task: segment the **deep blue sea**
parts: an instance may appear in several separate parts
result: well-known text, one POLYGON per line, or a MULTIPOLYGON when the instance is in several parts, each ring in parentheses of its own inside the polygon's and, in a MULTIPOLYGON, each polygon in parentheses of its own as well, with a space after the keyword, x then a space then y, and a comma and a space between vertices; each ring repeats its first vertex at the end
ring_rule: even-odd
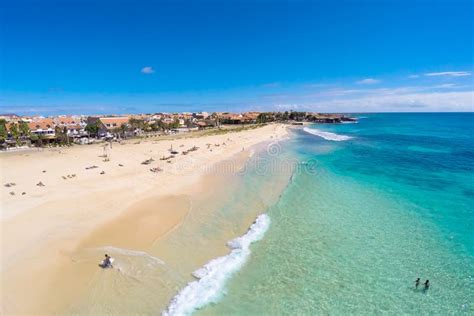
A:
POLYGON ((424 114, 362 114, 356 124, 313 125, 293 131, 291 139, 281 144, 282 156, 300 161, 291 180, 278 201, 267 210, 269 224, 263 237, 259 235, 249 247, 250 253, 242 267, 226 280, 225 289, 218 299, 198 311, 198 314, 243 315, 386 314, 474 314, 474 113, 424 114), (418 276, 423 284, 429 278, 431 286, 424 291, 422 283, 417 290, 413 284, 418 276))

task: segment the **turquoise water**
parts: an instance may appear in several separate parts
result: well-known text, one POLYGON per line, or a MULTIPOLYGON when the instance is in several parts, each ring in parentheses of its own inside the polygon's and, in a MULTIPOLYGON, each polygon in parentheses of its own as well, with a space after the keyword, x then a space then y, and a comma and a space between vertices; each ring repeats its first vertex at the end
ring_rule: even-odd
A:
POLYGON ((473 114, 365 114, 357 124, 316 125, 309 128, 334 134, 323 134, 325 138, 300 130, 295 131, 293 137, 282 146, 285 155, 306 163, 297 168, 291 181, 278 201, 267 210, 271 222, 264 237, 250 246, 251 252, 244 266, 228 280, 220 299, 197 312, 203 315, 226 314, 240 315, 311 314, 474 314, 474 180, 474 133, 473 114), (414 279, 430 280, 431 286, 428 291, 414 290, 414 279))

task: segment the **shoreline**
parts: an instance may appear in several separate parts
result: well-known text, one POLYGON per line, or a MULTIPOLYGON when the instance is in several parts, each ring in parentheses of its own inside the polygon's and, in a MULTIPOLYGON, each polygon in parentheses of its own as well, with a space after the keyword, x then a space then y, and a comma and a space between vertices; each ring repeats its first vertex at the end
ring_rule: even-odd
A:
MULTIPOLYGON (((2 212, 1 217, 3 234, 2 241, 2 313, 39 312, 53 313, 63 308, 65 301, 72 302, 79 292, 74 286, 64 293, 62 281, 55 277, 73 274, 77 276, 90 275, 97 267, 74 272, 71 256, 77 249, 108 237, 111 244, 122 239, 121 235, 114 235, 105 228, 116 226, 115 231, 127 230, 136 218, 136 227, 150 225, 136 241, 123 240, 124 247, 146 248, 146 243, 161 237, 182 221, 186 206, 177 207, 180 211, 170 214, 163 211, 161 215, 149 213, 149 204, 167 204, 163 199, 179 201, 183 195, 197 194, 195 187, 211 166, 240 154, 244 162, 250 155, 249 147, 266 141, 279 140, 287 135, 285 126, 275 124, 235 133, 194 138, 162 141, 144 140, 137 144, 113 145, 108 154, 110 161, 102 161, 100 146, 74 147, 64 150, 28 153, 0 157, 2 164, 2 183, 18 183, 12 187, 2 187, 2 212), (167 149, 172 143, 180 151, 196 145, 201 149, 187 155, 177 155, 171 163, 159 160, 159 156, 167 154, 167 149), (47 289, 58 289, 64 299, 53 298, 45 300, 47 289), (159 223, 146 223, 137 219, 146 217, 153 219, 161 219, 159 223), (27 194, 11 196, 7 191, 13 189, 20 191, 26 190, 27 194), (142 161, 151 157, 156 160, 151 166, 141 165, 142 161), (35 279, 36 290, 28 290, 30 279, 35 279), (149 171, 150 167, 164 169, 157 173, 149 171), (162 224, 160 232, 147 233, 162 224), (35 260, 35 270, 30 269, 28 263, 35 260), (44 183, 46 187, 35 187, 38 180, 44 183), (98 165, 100 168, 85 169, 89 165, 98 165), (171 220, 165 223, 160 222, 165 218, 171 220), (125 220, 120 224, 122 215, 125 220)), ((79 284, 76 288, 84 288, 85 284, 79 284)))

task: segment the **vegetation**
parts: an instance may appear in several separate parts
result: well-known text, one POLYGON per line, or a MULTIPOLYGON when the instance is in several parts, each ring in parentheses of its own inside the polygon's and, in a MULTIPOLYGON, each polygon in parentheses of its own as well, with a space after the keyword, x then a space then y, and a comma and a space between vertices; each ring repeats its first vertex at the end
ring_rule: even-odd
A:
POLYGON ((170 123, 165 123, 162 121, 158 121, 153 124, 153 129, 156 131, 167 131, 178 128, 180 126, 179 121, 178 119, 175 119, 174 122, 170 123))
POLYGON ((56 140, 59 145, 68 145, 70 144, 67 127, 66 126, 62 127, 60 126, 56 126, 55 129, 56 140))
POLYGON ((193 123, 191 119, 186 119, 185 121, 185 125, 188 129, 189 128, 193 127, 193 123))
POLYGON ((12 123, 10 126, 10 133, 12 137, 15 141, 17 146, 19 146, 21 142, 20 141, 20 132, 17 123, 12 123))
POLYGON ((220 128, 221 124, 221 122, 219 116, 216 112, 215 112, 211 114, 209 118, 212 120, 214 120, 215 124, 216 127, 220 128))
POLYGON ((268 125, 264 123, 258 123, 260 124, 244 125, 236 125, 239 127, 229 128, 211 129, 203 131, 200 133, 194 133, 195 136, 202 136, 221 135, 231 133, 241 132, 242 131, 256 129, 268 125))
POLYGON ((122 138, 126 138, 126 134, 129 130, 129 128, 127 124, 123 123, 124 124, 121 124, 118 130, 119 130, 119 136, 122 138))
POLYGON ((148 125, 143 119, 130 118, 128 123, 131 129, 134 130, 140 129, 141 130, 147 130, 145 129, 149 126, 148 125))
POLYGON ((19 122, 19 132, 21 137, 25 138, 29 138, 31 134, 31 131, 27 123, 23 121, 19 122))
POLYGON ((289 114, 289 118, 290 120, 301 121, 305 120, 307 113, 305 112, 295 112, 291 111, 289 114))
POLYGON ((86 125, 85 130, 90 136, 95 137, 98 135, 99 129, 99 121, 97 120, 96 122, 90 123, 86 125))
POLYGON ((6 120, 4 119, 0 119, 0 142, 1 144, 5 143, 6 140, 8 136, 8 132, 6 126, 6 120))
POLYGON ((257 122, 258 124, 265 123, 273 121, 273 116, 268 113, 260 113, 257 118, 257 122))

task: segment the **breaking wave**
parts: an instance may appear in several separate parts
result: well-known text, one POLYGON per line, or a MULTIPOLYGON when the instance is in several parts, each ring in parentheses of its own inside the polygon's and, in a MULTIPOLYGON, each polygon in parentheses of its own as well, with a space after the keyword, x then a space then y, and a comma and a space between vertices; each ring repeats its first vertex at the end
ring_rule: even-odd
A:
POLYGON ((334 133, 328 132, 324 132, 319 130, 306 127, 302 129, 308 133, 317 136, 321 137, 327 140, 334 141, 345 141, 353 138, 353 137, 345 135, 339 135, 334 133))
POLYGON ((188 283, 172 300, 167 310, 163 312, 163 316, 174 315, 188 315, 210 303, 215 302, 219 299, 226 281, 230 277, 243 266, 250 254, 250 245, 263 237, 270 224, 270 217, 266 214, 259 215, 245 235, 232 240, 227 243, 228 247, 232 249, 229 254, 212 260, 202 267, 194 272, 193 274, 198 280, 188 283))

